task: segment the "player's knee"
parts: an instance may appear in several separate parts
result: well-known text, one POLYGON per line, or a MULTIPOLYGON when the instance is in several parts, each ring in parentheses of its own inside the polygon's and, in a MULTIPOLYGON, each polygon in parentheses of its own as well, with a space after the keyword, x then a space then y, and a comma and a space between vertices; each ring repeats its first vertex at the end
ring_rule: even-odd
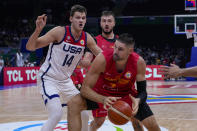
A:
POLYGON ((143 128, 140 122, 141 121, 135 120, 131 122, 133 123, 132 124, 135 131, 143 131, 143 128))
POLYGON ((87 110, 85 110, 81 112, 81 116, 83 120, 87 120, 88 122, 89 118, 89 114, 87 110))
POLYGON ((146 127, 148 130, 149 131, 160 131, 160 129, 157 123, 153 123, 146 127))
POLYGON ((78 96, 75 96, 67 103, 68 107, 68 109, 75 110, 82 110, 83 104, 83 99, 80 95, 76 95, 78 96))
POLYGON ((149 117, 144 120, 143 121, 144 126, 149 130, 147 131, 160 131, 160 128, 154 116, 151 116, 149 117))
POLYGON ((96 128, 100 128, 103 124, 105 120, 105 117, 104 119, 102 118, 99 119, 98 117, 97 119, 92 121, 92 126, 93 124, 96 128))
POLYGON ((63 110, 57 110, 59 111, 53 112, 54 113, 50 115, 51 117, 54 121, 58 121, 61 120, 61 119, 63 115, 63 110))

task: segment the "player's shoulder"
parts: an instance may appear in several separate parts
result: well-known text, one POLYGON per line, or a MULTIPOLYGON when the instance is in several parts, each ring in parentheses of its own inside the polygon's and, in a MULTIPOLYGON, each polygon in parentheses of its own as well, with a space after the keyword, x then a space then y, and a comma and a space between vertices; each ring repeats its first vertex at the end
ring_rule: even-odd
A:
POLYGON ((58 35, 66 33, 65 32, 65 27, 61 26, 57 26, 53 28, 48 32, 50 32, 54 35, 58 36, 58 35))
POLYGON ((103 68, 103 65, 105 68, 106 60, 106 59, 104 55, 102 54, 104 53, 99 53, 96 57, 93 62, 93 65, 99 68, 103 68), (101 67, 101 65, 102 65, 102 66, 101 67))
POLYGON ((138 64, 139 65, 146 65, 145 61, 140 55, 137 62, 138 64))
POLYGON ((97 38, 102 37, 102 35, 100 34, 94 37, 97 38))
POLYGON ((86 32, 85 32, 87 36, 87 38, 93 38, 93 37, 90 33, 86 32))
POLYGON ((65 26, 57 26, 53 28, 52 29, 52 30, 61 31, 65 31, 65 26))

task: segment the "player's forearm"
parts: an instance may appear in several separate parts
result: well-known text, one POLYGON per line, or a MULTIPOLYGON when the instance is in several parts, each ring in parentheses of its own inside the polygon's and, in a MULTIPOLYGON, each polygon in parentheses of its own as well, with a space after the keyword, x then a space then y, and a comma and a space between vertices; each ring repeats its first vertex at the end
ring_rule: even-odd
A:
POLYGON ((83 59, 91 62, 93 58, 93 54, 90 52, 86 52, 83 59))
POLYGON ((36 50, 36 42, 38 38, 39 34, 40 36, 40 31, 36 30, 34 32, 30 37, 26 45, 26 49, 32 51, 36 50))
POLYGON ((103 51, 102 50, 101 48, 97 46, 94 50, 91 50, 94 55, 96 56, 103 51))
POLYGON ((80 91, 82 96, 88 99, 99 103, 103 103, 105 98, 107 97, 104 96, 99 94, 93 90, 89 87, 86 87, 83 85, 80 91))
POLYGON ((93 58, 93 54, 88 52, 86 52, 83 58, 80 63, 79 63, 81 67, 88 69, 91 64, 91 62, 93 58))
POLYGON ((146 81, 138 81, 137 84, 137 89, 138 93, 137 98, 139 98, 140 103, 145 102, 146 102, 147 98, 146 84, 146 81))
POLYGON ((192 77, 197 77, 197 66, 189 68, 183 68, 181 69, 179 74, 181 74, 178 76, 192 77))

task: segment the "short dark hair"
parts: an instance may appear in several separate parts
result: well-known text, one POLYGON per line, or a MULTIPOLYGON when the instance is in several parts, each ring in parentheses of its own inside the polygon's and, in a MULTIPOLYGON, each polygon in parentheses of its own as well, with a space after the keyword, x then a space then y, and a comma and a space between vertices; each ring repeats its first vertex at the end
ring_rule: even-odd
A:
POLYGON ((111 11, 103 11, 101 15, 101 17, 104 16, 109 16, 112 15, 115 19, 115 16, 113 12, 111 11))
POLYGON ((70 16, 73 16, 75 12, 81 12, 82 14, 84 11, 87 16, 87 11, 85 7, 81 5, 75 5, 71 7, 70 16))
POLYGON ((123 43, 129 46, 129 45, 134 46, 135 45, 135 41, 132 35, 127 33, 124 33, 120 35, 119 36, 117 39, 119 41, 122 43, 123 43))

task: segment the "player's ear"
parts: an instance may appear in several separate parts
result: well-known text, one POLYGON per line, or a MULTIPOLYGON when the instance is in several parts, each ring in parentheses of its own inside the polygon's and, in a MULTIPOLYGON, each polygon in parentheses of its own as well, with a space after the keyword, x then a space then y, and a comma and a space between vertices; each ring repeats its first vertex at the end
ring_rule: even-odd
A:
POLYGON ((129 54, 131 54, 134 50, 133 46, 132 48, 131 46, 129 49, 129 54))
POLYGON ((69 19, 72 24, 72 18, 74 17, 70 16, 69 19))

